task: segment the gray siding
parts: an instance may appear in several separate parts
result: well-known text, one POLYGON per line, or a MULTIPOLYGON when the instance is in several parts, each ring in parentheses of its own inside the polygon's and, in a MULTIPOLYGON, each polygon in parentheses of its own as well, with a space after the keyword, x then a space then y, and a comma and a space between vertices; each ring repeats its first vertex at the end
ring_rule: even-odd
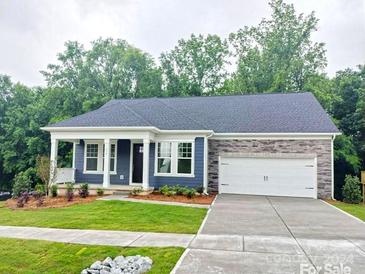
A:
POLYGON ((317 154, 317 171, 318 193, 318 198, 331 198, 332 193, 331 156, 331 140, 241 140, 234 139, 230 140, 209 140, 208 145, 209 149, 208 166, 208 184, 209 188, 217 192, 219 179, 218 172, 218 158, 221 153, 290 153, 317 154))
MULTIPOLYGON (((178 184, 190 187, 197 187, 203 185, 204 167, 204 138, 199 137, 195 139, 195 162, 194 177, 170 177, 154 176, 155 147, 155 143, 150 143, 150 164, 149 168, 150 178, 150 186, 158 188, 164 185, 173 185, 178 184)), ((130 140, 118 140, 117 159, 117 175, 111 175, 110 180, 111 184, 129 185, 130 159, 130 140), (124 179, 120 180, 120 175, 124 175, 124 179)), ((103 180, 103 174, 83 174, 84 156, 84 141, 80 141, 80 144, 76 146, 76 183, 87 182, 85 183, 102 184, 103 180)))

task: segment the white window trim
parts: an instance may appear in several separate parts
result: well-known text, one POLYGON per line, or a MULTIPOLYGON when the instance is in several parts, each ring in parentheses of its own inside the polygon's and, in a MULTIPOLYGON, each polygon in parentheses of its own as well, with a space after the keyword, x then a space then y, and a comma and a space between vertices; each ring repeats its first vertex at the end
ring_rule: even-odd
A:
POLYGON ((162 140, 155 143, 155 151, 154 176, 169 177, 195 177, 195 141, 193 140, 162 140), (178 143, 191 143, 192 145, 191 167, 191 173, 189 174, 181 173, 177 173, 178 153, 178 143), (158 143, 160 143, 161 142, 171 142, 171 173, 159 173, 158 170, 158 143))
MULTIPOLYGON (((83 173, 86 174, 102 174, 104 173, 103 168, 103 150, 104 140, 85 140, 84 143, 84 162, 83 173), (97 170, 95 171, 88 171, 86 168, 86 159, 87 145, 89 144, 97 144, 98 146, 98 153, 97 170)), ((114 170, 116 171, 110 171, 110 175, 116 175, 117 173, 117 156, 118 151, 117 140, 110 140, 110 145, 114 144, 115 146, 115 153, 114 170)))

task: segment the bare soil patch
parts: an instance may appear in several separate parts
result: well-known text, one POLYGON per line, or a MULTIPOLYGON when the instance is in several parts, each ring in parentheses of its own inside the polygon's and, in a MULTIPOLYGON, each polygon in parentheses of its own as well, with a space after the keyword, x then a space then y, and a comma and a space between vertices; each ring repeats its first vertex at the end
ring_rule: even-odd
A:
POLYGON ((36 199, 32 197, 30 197, 29 201, 25 204, 23 208, 18 208, 17 205, 17 200, 15 199, 9 199, 5 202, 5 206, 11 209, 24 210, 34 210, 46 208, 59 208, 66 207, 77 204, 82 204, 89 203, 96 200, 99 196, 89 196, 85 198, 82 198, 77 196, 76 195, 72 201, 67 201, 66 197, 61 196, 57 197, 45 197, 44 204, 38 207, 36 199))
POLYGON ((210 205, 213 201, 215 197, 215 195, 202 195, 191 198, 181 195, 166 196, 156 192, 146 195, 129 195, 130 198, 140 199, 141 200, 153 200, 160 201, 175 202, 186 203, 195 204, 199 204, 210 205))

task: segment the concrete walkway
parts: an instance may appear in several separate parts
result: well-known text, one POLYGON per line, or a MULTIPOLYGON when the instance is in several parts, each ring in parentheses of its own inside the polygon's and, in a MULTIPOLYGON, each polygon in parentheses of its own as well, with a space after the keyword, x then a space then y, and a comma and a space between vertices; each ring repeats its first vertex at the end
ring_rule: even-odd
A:
POLYGON ((121 195, 109 195, 111 196, 107 196, 97 199, 100 200, 108 200, 106 201, 114 200, 131 202, 146 203, 155 204, 168 205, 181 206, 185 207, 204 208, 209 208, 210 206, 211 205, 195 204, 186 203, 176 202, 163 201, 151 200, 143 200, 139 199, 131 198, 127 196, 121 195))
POLYGON ((187 273, 268 273, 272 274, 295 273, 353 273, 365 273, 365 223, 347 215, 322 201, 313 199, 236 195, 219 195, 208 213, 207 218, 199 232, 186 250, 173 271, 178 274, 187 273))
POLYGON ((159 233, 143 232, 116 231, 100 230, 59 229, 51 228, 26 227, 13 226, 0 226, 0 237, 43 240, 58 242, 83 244, 98 245, 104 245, 130 247, 142 247, 146 246, 165 247, 170 246, 183 247, 187 247, 194 237, 194 235, 190 234, 159 233))

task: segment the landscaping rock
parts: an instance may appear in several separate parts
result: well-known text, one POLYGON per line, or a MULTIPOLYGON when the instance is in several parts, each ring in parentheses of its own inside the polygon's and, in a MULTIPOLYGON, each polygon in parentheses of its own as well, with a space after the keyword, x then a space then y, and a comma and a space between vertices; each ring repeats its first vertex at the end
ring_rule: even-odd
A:
POLYGON ((141 274, 147 272, 151 269, 153 262, 149 257, 145 257, 138 255, 134 256, 126 256, 128 257, 121 256, 117 256, 114 260, 109 257, 105 258, 102 262, 98 261, 94 262, 90 267, 85 269, 81 271, 81 274, 141 274))

